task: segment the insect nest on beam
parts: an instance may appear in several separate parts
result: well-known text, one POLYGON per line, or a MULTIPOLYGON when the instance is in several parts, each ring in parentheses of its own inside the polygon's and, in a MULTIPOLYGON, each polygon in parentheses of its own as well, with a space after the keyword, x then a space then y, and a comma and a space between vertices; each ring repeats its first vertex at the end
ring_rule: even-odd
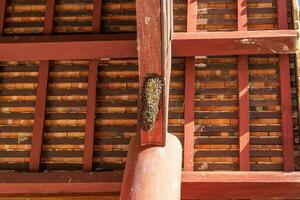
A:
POLYGON ((141 126, 142 130, 146 131, 150 131, 155 125, 158 115, 159 114, 161 97, 162 95, 164 82, 162 76, 155 74, 148 74, 145 78, 143 87, 141 103, 141 126))

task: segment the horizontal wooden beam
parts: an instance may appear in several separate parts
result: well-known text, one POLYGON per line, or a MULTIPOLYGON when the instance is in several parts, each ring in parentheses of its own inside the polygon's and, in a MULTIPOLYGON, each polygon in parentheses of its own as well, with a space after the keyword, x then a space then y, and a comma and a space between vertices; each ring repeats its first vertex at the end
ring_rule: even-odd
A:
POLYGON ((118 172, 103 172, 99 173, 87 172, 54 172, 52 173, 1 173, 0 176, 1 177, 0 184, 0 196, 15 195, 28 195, 37 194, 35 195, 52 194, 84 194, 107 193, 116 193, 120 192, 122 179, 122 173, 118 172))
POLYGON ((40 36, 0 37, 0 61, 19 60, 52 60, 75 59, 87 59, 110 58, 133 58, 137 57, 137 51, 136 35, 107 35, 95 34, 93 35, 76 35, 40 36))
POLYGON ((173 52, 173 56, 179 57, 202 56, 231 55, 238 55, 261 54, 288 54, 295 53, 296 47, 297 31, 291 30, 275 30, 267 31, 249 31, 221 32, 208 32, 186 33, 173 33, 173 46, 172 48, 173 52))
MULTIPOLYGON (((182 199, 188 199, 209 198, 213 199, 218 198, 264 198, 275 197, 282 198, 295 198, 300 196, 300 172, 285 173, 283 172, 182 172, 182 199)), ((79 172, 53 172, 51 173, 0 173, 0 196, 15 195, 32 195, 55 194, 84 194, 107 193, 119 193, 121 188, 122 173, 118 172, 93 172, 89 173, 79 172)))
POLYGON ((267 172, 200 172, 184 172, 182 179, 182 198, 187 199, 208 198, 212 199, 223 198, 245 198, 250 199, 261 198, 263 199, 276 197, 279 198, 294 198, 300 196, 300 173, 267 172))
MULTIPOLYGON (((19 60, 49 60, 72 59, 87 59, 110 58, 137 58, 137 46, 136 35, 131 34, 121 35, 112 35, 95 34, 91 35, 74 35, 70 36, 66 35, 46 36, 28 36, 0 37, 0 61, 19 60)), ((173 55, 177 57, 184 57, 218 55, 238 55, 261 54, 288 54, 295 53, 297 32, 293 30, 275 30, 277 31, 220 32, 175 33, 173 35, 173 55)))

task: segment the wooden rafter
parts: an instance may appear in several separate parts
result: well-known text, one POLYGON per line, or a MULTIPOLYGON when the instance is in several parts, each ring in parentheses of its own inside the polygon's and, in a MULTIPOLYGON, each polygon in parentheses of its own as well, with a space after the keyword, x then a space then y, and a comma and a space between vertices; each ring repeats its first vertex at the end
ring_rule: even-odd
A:
MULTIPOLYGON (((282 124, 281 123, 282 128, 283 152, 283 159, 284 171, 294 171, 295 165, 294 167, 295 160, 294 155, 293 132, 292 106, 290 74, 290 70, 289 55, 279 55, 280 85, 281 110, 282 124)), ((284 30, 288 29, 287 5, 287 1, 277 0, 277 8, 278 28, 284 30)))
POLYGON ((0 3, 0 35, 2 35, 4 31, 5 20, 6 10, 6 0, 1 0, 0 3))
MULTIPOLYGON (((86 122, 85 139, 84 150, 83 167, 84 171, 92 171, 93 163, 94 140, 95 115, 96 107, 96 93, 97 89, 98 63, 98 59, 95 59, 90 61, 89 69, 88 84, 87 106, 86 113, 86 122)), ((92 28, 92 32, 94 33, 98 33, 100 32, 101 10, 102 4, 102 0, 94 0, 93 9, 92 28)))
POLYGON ((173 33, 173 39, 172 44, 173 56, 177 57, 202 56, 232 55, 274 54, 290 54, 295 53, 295 47, 297 35, 297 31, 293 30, 272 30, 270 31, 245 31, 223 32, 208 32, 186 33, 173 33))
MULTIPOLYGON (((248 56, 244 55, 239 56, 238 66, 239 86, 239 165, 241 171, 250 171, 250 139, 249 112, 250 107, 249 102, 249 84, 248 60, 248 56)), ((247 31, 247 0, 238 0, 238 31, 247 31)))
MULTIPOLYGON (((49 60, 40 61, 38 79, 35 111, 34 118, 33 131, 31 148, 29 164, 29 171, 39 171, 40 162, 41 158, 42 145, 44 129, 45 113, 46 108, 47 94, 48 78, 50 62, 49 60)), ((52 34, 55 4, 55 0, 47 0, 46 7, 44 27, 44 34, 47 35, 52 34)))
MULTIPOLYGON (((187 57, 185 65, 185 88, 184 111, 184 171, 193 171, 194 161, 194 123, 195 99, 194 101, 195 95, 195 57, 187 57)), ((197 14, 197 0, 187 0, 187 32, 196 32, 197 14)))

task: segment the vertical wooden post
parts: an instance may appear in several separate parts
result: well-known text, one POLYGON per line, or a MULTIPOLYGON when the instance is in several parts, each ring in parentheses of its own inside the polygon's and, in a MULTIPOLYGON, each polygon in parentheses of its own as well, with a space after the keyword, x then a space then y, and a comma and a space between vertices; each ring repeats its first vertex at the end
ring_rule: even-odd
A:
MULTIPOLYGON (((280 80, 280 88, 281 106, 282 128, 283 152, 283 159, 284 171, 294 171, 294 162, 295 164, 294 155, 293 132, 292 109, 291 93, 290 72, 289 55, 279 55, 280 80)), ((277 6, 278 28, 281 29, 288 29, 287 5, 287 0, 277 0, 277 6)))
POLYGON ((6 10, 6 0, 1 0, 0 3, 0 35, 2 35, 4 31, 5 20, 6 10))
MULTIPOLYGON (((44 127, 45 115, 47 96, 48 76, 49 72, 49 68, 50 62, 48 61, 40 61, 38 79, 36 98, 35 112, 34 116, 33 133, 31 147, 29 166, 29 171, 39 171, 41 156, 44 127)), ((47 0, 46 5, 45 17, 44 26, 44 34, 47 35, 51 34, 53 29, 53 21, 55 5, 55 0, 47 0)))
MULTIPOLYGON (((241 171, 250 171, 250 139, 249 116, 249 111, 250 107, 249 102, 249 91, 248 70, 249 72, 248 65, 248 56, 239 56, 238 70, 239 82, 239 165, 241 171)), ((237 4, 238 12, 238 31, 247 31, 247 0, 238 0, 237 4)))
POLYGON ((161 0, 136 0, 137 35, 138 51, 139 73, 139 89, 138 112, 138 120, 137 131, 141 136, 141 146, 165 146, 165 136, 167 131, 164 126, 166 122, 165 116, 168 114, 165 111, 165 104, 167 99, 162 94, 162 99, 160 103, 160 107, 156 122, 151 130, 147 131, 143 130, 141 124, 141 110, 142 100, 141 98, 144 84, 144 80, 148 75, 153 74, 163 77, 165 82, 167 80, 165 76, 168 69, 163 66, 164 60, 162 57, 163 53, 161 50, 163 49, 163 40, 162 35, 164 34, 162 30, 161 11, 161 0))
MULTIPOLYGON (((186 57, 185 74, 185 88, 184 111, 184 171, 193 171, 194 163, 194 113, 195 109, 194 105, 195 103, 194 99, 195 91, 195 57, 186 57)), ((197 0, 187 0, 187 32, 196 32, 197 10, 197 0)))
MULTIPOLYGON (((86 115, 86 122, 84 142, 84 149, 83 166, 83 170, 86 171, 92 171, 93 163, 93 159, 94 133, 95 121, 96 99, 97 84, 98 68, 98 60, 91 60, 89 65, 88 84, 87 104, 86 115)), ((101 14, 102 0, 94 0, 93 9, 92 28, 92 32, 95 33, 99 33, 100 31, 101 14)))

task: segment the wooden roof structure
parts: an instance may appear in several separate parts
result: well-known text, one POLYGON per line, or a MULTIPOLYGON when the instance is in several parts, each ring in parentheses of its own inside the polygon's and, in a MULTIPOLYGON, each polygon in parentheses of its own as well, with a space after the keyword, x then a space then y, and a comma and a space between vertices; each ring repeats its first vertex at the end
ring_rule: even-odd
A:
POLYGON ((226 198, 296 198, 300 196, 300 161, 299 138, 299 58, 297 46, 298 32, 298 16, 297 1, 288 0, 176 0, 172 2, 159 0, 0 0, 0 196, 90 195, 99 198, 118 199, 130 138, 136 134, 141 134, 141 146, 164 146, 166 130, 180 138, 183 148, 182 199, 217 198, 222 194, 226 198), (160 112, 154 130, 149 133, 142 130, 140 124, 140 98, 144 77, 152 72, 167 78, 160 112), (144 24, 153 23, 150 29, 144 24), (162 130, 159 135, 155 130, 162 130))

